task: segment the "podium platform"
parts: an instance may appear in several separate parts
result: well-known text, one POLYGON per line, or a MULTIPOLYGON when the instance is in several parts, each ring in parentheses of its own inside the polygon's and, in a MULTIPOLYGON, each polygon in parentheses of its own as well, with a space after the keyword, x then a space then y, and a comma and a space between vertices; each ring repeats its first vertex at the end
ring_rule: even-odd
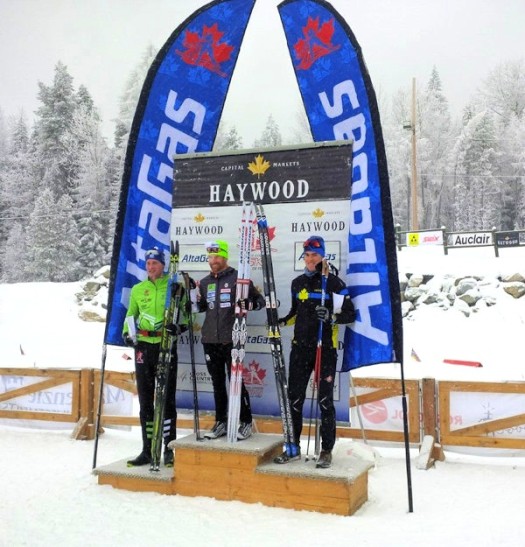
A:
POLYGON ((314 460, 305 461, 304 454, 301 460, 283 465, 273 463, 273 458, 282 452, 282 437, 276 435, 256 434, 243 441, 230 444, 226 438, 198 441, 192 434, 171 443, 175 453, 174 468, 161 467, 160 472, 151 472, 148 467, 128 468, 124 460, 94 469, 99 484, 109 484, 116 488, 134 491, 149 491, 172 495, 177 494, 185 496, 204 496, 222 500, 234 500, 250 503, 260 503, 269 506, 343 515, 352 515, 368 498, 368 470, 375 464, 354 454, 334 451, 333 467, 326 469, 316 469, 314 460))

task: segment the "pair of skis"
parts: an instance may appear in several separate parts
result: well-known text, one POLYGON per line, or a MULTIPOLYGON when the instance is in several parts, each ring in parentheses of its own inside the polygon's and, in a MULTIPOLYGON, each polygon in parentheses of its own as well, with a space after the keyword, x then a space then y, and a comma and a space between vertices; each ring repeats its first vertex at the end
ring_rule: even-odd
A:
POLYGON ((247 333, 246 316, 248 311, 238 305, 238 301, 245 301, 248 297, 251 271, 250 262, 253 237, 253 224, 257 223, 261 253, 264 292, 266 305, 269 338, 276 382, 277 394, 282 418, 284 441, 284 448, 288 457, 296 457, 299 453, 299 447, 295 444, 291 411, 288 394, 288 386, 278 318, 278 303, 276 292, 267 219, 262 204, 245 203, 242 210, 238 277, 236 291, 235 323, 232 332, 232 366, 228 418, 228 439, 231 443, 236 441, 239 422, 240 400, 242 381, 242 373, 244 369, 245 346, 247 333))
POLYGON ((279 303, 277 299, 267 219, 262 205, 255 204, 262 261, 263 286, 266 304, 268 331, 276 383, 277 395, 281 413, 284 439, 284 449, 287 456, 291 458, 299 455, 299 448, 295 443, 291 410, 288 394, 288 385, 278 317, 278 307, 279 303))
MULTIPOLYGON (((164 438, 169 432, 171 424, 166 422, 164 417, 166 402, 166 393, 171 367, 173 347, 176 336, 167 329, 168 325, 178 325, 179 321, 183 291, 182 283, 178 283, 179 243, 171 241, 170 261, 168 273, 169 277, 167 289, 159 356, 156 375, 154 402, 154 415, 152 429, 150 471, 159 471, 164 438)), ((186 293, 186 301, 189 306, 187 310, 188 318, 188 331, 190 339, 190 347, 194 397, 194 426, 197 440, 200 440, 196 378, 193 337, 193 328, 191 304, 191 291, 189 275, 185 272, 181 272, 186 293)))
POLYGON ((235 306, 235 318, 232 333, 231 370, 228 412, 227 437, 229 442, 236 442, 239 427, 240 405, 242 386, 242 380, 244 368, 245 347, 247 336, 247 319, 248 309, 240 303, 245 303, 249 296, 251 265, 251 254, 253 238, 253 227, 255 219, 254 207, 252 203, 243 203, 240 230, 240 243, 238 273, 236 285, 235 306))

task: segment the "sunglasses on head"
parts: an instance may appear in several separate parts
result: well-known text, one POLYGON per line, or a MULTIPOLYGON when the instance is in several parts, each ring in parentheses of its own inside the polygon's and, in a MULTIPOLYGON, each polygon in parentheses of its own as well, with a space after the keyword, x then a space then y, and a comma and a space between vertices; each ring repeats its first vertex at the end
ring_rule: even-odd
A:
POLYGON ((303 243, 303 248, 311 247, 316 248, 321 248, 322 246, 320 241, 316 239, 309 239, 303 243))
POLYGON ((209 244, 206 249, 208 253, 217 253, 221 250, 220 249, 219 245, 215 244, 209 244))

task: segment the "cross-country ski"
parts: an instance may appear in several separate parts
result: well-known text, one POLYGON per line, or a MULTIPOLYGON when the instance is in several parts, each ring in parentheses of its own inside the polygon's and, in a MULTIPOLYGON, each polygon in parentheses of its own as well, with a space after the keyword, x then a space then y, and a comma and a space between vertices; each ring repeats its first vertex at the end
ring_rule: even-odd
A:
POLYGON ((283 426, 284 444, 284 453, 277 458, 286 459, 297 459, 300 455, 300 450, 294 440, 293 425, 288 394, 288 387, 278 314, 279 303, 276 294, 276 289, 271 252, 270 238, 268 228, 268 223, 262 204, 255 204, 261 255, 264 294, 266 303, 268 334, 275 376, 277 394, 283 426))
POLYGON ((249 295, 251 266, 250 261, 252 248, 255 213, 253 203, 245 203, 242 207, 242 214, 240 228, 238 273, 236 283, 235 308, 235 319, 232 332, 231 374, 228 413, 227 436, 229 442, 236 442, 238 437, 241 389, 244 368, 245 350, 247 334, 247 322, 248 308, 247 304, 249 295))

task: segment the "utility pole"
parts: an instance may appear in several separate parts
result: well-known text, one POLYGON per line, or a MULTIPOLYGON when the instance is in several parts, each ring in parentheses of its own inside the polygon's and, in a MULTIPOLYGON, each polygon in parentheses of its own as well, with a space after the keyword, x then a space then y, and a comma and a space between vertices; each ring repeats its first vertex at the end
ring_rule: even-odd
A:
POLYGON ((412 84, 412 94, 411 117, 411 121, 403 123, 403 128, 406 129, 411 130, 412 136, 412 144, 411 178, 410 201, 410 230, 415 231, 419 230, 418 221, 417 176, 417 164, 416 141, 416 79, 413 77, 412 84))
POLYGON ((417 165, 416 142, 416 79, 412 78, 412 117, 411 121, 412 141, 412 166, 411 189, 411 229, 416 232, 419 229, 418 222, 418 207, 417 184, 417 165))

